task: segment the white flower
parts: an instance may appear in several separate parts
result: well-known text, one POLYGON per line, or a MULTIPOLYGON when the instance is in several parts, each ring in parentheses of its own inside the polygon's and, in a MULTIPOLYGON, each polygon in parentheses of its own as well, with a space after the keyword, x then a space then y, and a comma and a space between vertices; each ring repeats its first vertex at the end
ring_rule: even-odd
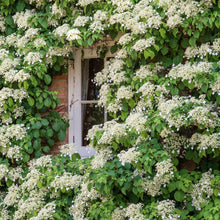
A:
POLYGON ((77 29, 72 29, 70 30, 66 33, 66 39, 69 41, 80 39, 82 38, 79 36, 81 32, 77 29))

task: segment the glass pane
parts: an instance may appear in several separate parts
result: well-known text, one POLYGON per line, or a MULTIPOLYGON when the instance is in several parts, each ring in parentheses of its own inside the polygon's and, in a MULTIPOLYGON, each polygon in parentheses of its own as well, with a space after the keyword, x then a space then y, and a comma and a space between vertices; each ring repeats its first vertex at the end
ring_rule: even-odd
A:
POLYGON ((99 91, 100 87, 96 86, 93 82, 93 80, 95 76, 96 73, 100 71, 104 68, 104 60, 99 58, 95 58, 91 59, 86 59, 82 61, 82 84, 81 99, 84 100, 98 100, 99 91))
POLYGON ((104 123, 104 109, 100 107, 95 103, 96 104, 82 104, 82 140, 83 146, 87 146, 89 142, 86 140, 86 136, 88 133, 88 131, 93 125, 102 124, 104 123))

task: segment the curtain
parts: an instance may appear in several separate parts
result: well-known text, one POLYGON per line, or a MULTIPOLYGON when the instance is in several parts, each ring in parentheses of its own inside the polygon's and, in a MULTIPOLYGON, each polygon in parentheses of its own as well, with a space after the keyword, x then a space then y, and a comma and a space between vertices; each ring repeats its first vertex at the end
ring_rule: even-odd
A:
MULTIPOLYGON (((87 100, 88 91, 89 79, 89 59, 86 59, 82 61, 82 77, 81 94, 81 100, 87 100)), ((84 134, 84 124, 83 122, 87 121, 85 120, 86 116, 86 109, 87 105, 86 104, 82 104, 81 108, 82 112, 82 123, 81 121, 82 125, 82 134, 84 134)), ((85 140, 82 140, 82 144, 84 141, 85 140)), ((85 135, 82 135, 82 139, 83 137, 85 135)))

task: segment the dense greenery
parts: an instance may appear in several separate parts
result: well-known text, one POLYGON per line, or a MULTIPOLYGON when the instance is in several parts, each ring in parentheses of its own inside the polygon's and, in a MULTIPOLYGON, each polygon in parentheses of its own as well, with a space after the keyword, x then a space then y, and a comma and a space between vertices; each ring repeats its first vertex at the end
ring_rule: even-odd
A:
MULTIPOLYGON (((220 54, 220 2, 215 0, 141 0, 108 0, 104 1, 84 0, 5 0, 0 2, 0 115, 0 219, 126 219, 212 219, 216 220, 220 218, 220 122, 219 118, 220 90, 219 58, 220 54), (75 150, 75 146, 67 145, 61 147, 61 153, 55 157, 43 155, 49 152, 55 141, 65 139, 68 120, 60 116, 55 110, 59 102, 54 92, 48 90, 55 74, 65 73, 68 59, 74 59, 71 53, 73 47, 83 48, 94 45, 105 38, 117 39, 117 35, 122 35, 110 49, 111 53, 117 52, 116 57, 109 62, 103 71, 96 74, 95 82, 101 86, 99 104, 106 107, 113 120, 105 123, 103 127, 97 125, 90 130, 88 136, 90 143, 98 152, 94 157, 81 160, 75 150)), ((101 56, 105 56, 106 49, 104 41, 101 56)))

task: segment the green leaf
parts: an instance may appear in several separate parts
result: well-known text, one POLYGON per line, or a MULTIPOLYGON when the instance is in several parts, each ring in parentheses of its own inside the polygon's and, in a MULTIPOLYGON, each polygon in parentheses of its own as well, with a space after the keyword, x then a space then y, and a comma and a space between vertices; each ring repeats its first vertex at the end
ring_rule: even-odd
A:
POLYGON ((134 108, 135 106, 135 101, 132 99, 130 99, 128 103, 131 108, 134 108))
POLYGON ((46 74, 44 77, 44 80, 47 85, 49 85, 51 83, 52 79, 50 75, 46 74))
POLYGON ((167 54, 169 50, 168 47, 164 46, 161 50, 161 52, 164 56, 165 55, 167 54))
POLYGON ((204 83, 201 88, 202 92, 206 93, 208 89, 208 84, 204 83))
POLYGON ((42 188, 42 184, 43 185, 41 181, 39 179, 37 182, 37 186, 38 188, 42 188))
POLYGON ((113 40, 117 37, 118 33, 119 32, 115 30, 111 30, 109 34, 112 40, 113 40))
POLYGON ((8 103, 10 107, 14 105, 13 99, 10 97, 8 99, 8 103))
POLYGON ((33 148, 36 150, 40 150, 41 146, 41 140, 40 139, 36 139, 33 143, 33 148))
POLYGON ((167 67, 173 64, 173 60, 172 59, 167 57, 163 57, 162 62, 163 60, 163 66, 166 67, 167 67))
POLYGON ((35 130, 33 131, 33 135, 35 138, 39 138, 40 134, 39 130, 35 130))
POLYGON ((26 81, 24 81, 23 84, 25 89, 27 90, 29 87, 29 83, 26 81))
POLYGON ((33 106, 35 102, 33 98, 32 97, 28 97, 28 99, 27 100, 29 105, 32 106, 33 106))
POLYGON ((52 139, 48 139, 47 142, 49 145, 49 146, 53 146, 54 144, 54 140, 52 139))
POLYGON ((52 126, 52 127, 56 132, 60 130, 60 126, 59 122, 54 122, 52 126))
POLYGON ((11 26, 13 26, 14 22, 14 21, 11 15, 7 16, 5 19, 5 23, 11 26))
POLYGON ((174 28, 173 30, 173 34, 176 38, 176 36, 178 32, 178 28, 174 28))
POLYGON ((54 133, 52 129, 53 128, 49 128, 48 126, 47 131, 46 133, 48 137, 52 137, 54 133))
POLYGON ((157 52, 161 49, 160 48, 159 46, 155 44, 154 46, 153 44, 153 46, 157 52))
POLYGON ((131 59, 126 59, 126 63, 128 67, 132 67, 133 64, 131 59))
POLYGON ((81 159, 81 158, 80 154, 76 153, 74 153, 71 158, 73 162, 74 162, 79 159, 81 159))
POLYGON ((176 49, 174 48, 178 47, 178 40, 176 39, 171 39, 169 43, 169 44, 172 49, 176 49))
POLYGON ((192 31, 191 27, 190 29, 188 29, 187 33, 190 37, 192 33, 192 31))
POLYGON ((217 96, 216 100, 218 105, 219 103, 220 105, 220 96, 217 96))
POLYGON ((34 126, 36 129, 40 129, 42 126, 41 122, 39 121, 37 121, 34 126))
POLYGON ((177 65, 183 61, 182 57, 180 56, 176 56, 175 58, 174 56, 173 62, 176 66, 177 65))
POLYGON ((137 52, 134 50, 132 50, 131 54, 131 58, 134 60, 138 59, 137 58, 137 52))
POLYGON ((49 121, 48 120, 44 118, 44 120, 43 118, 41 122, 43 126, 48 126, 49 125, 49 121))
POLYGON ((155 56, 155 54, 152 50, 148 49, 144 51, 144 56, 146 60, 149 56, 152 60, 155 56))
POLYGON ((189 46, 189 42, 188 38, 184 38, 181 42, 181 46, 184 48, 187 48, 189 46))
POLYGON ((29 155, 25 153, 24 155, 23 153, 23 162, 25 162, 25 163, 29 161, 30 160, 30 156, 29 155))
POLYGON ((43 150, 45 153, 49 153, 50 151, 50 147, 49 146, 45 146, 44 145, 43 150))
POLYGON ((213 192, 216 197, 218 196, 219 190, 218 189, 214 189, 214 191, 213 192))
POLYGON ((184 195, 185 195, 183 191, 178 190, 178 191, 175 192, 174 197, 176 201, 182 202, 184 199, 184 195))
POLYGON ((40 17, 39 20, 40 25, 44 28, 46 29, 48 25, 48 21, 47 21, 46 17, 40 17))
POLYGON ((192 90, 192 88, 193 90, 195 86, 193 82, 189 83, 188 84, 188 88, 192 90))
POLYGON ((175 96, 179 94, 179 90, 175 87, 170 90, 173 97, 174 96, 175 96))
POLYGON ((61 130, 59 131, 57 136, 60 141, 64 141, 66 137, 66 132, 63 130, 61 130))
POLYGON ((196 39, 199 38, 200 33, 197 29, 193 34, 193 35, 196 39))
POLYGON ((170 193, 171 192, 175 190, 176 188, 176 186, 174 182, 170 182, 168 185, 168 189, 170 193))
POLYGON ((9 178, 6 182, 7 187, 10 187, 11 186, 13 182, 12 182, 9 178))
POLYGON ((19 0, 16 7, 16 10, 19 12, 23 11, 25 7, 25 4, 23 0, 19 0))
POLYGON ((117 50, 117 45, 116 44, 114 45, 110 48, 111 53, 114 54, 117 50))
POLYGON ((161 37, 165 39, 166 37, 166 31, 165 30, 161 28, 159 31, 161 36, 161 37))
POLYGON ((76 42, 80 45, 78 46, 82 46, 83 41, 81 40, 83 39, 77 39, 76 42))
POLYGON ((189 44, 192 46, 196 46, 196 39, 193 37, 191 37, 189 41, 189 44))
POLYGON ((50 107, 52 103, 52 100, 48 97, 44 100, 44 104, 46 107, 50 107))
POLYGON ((93 39, 91 38, 88 39, 88 43, 91 47, 93 43, 93 39))

